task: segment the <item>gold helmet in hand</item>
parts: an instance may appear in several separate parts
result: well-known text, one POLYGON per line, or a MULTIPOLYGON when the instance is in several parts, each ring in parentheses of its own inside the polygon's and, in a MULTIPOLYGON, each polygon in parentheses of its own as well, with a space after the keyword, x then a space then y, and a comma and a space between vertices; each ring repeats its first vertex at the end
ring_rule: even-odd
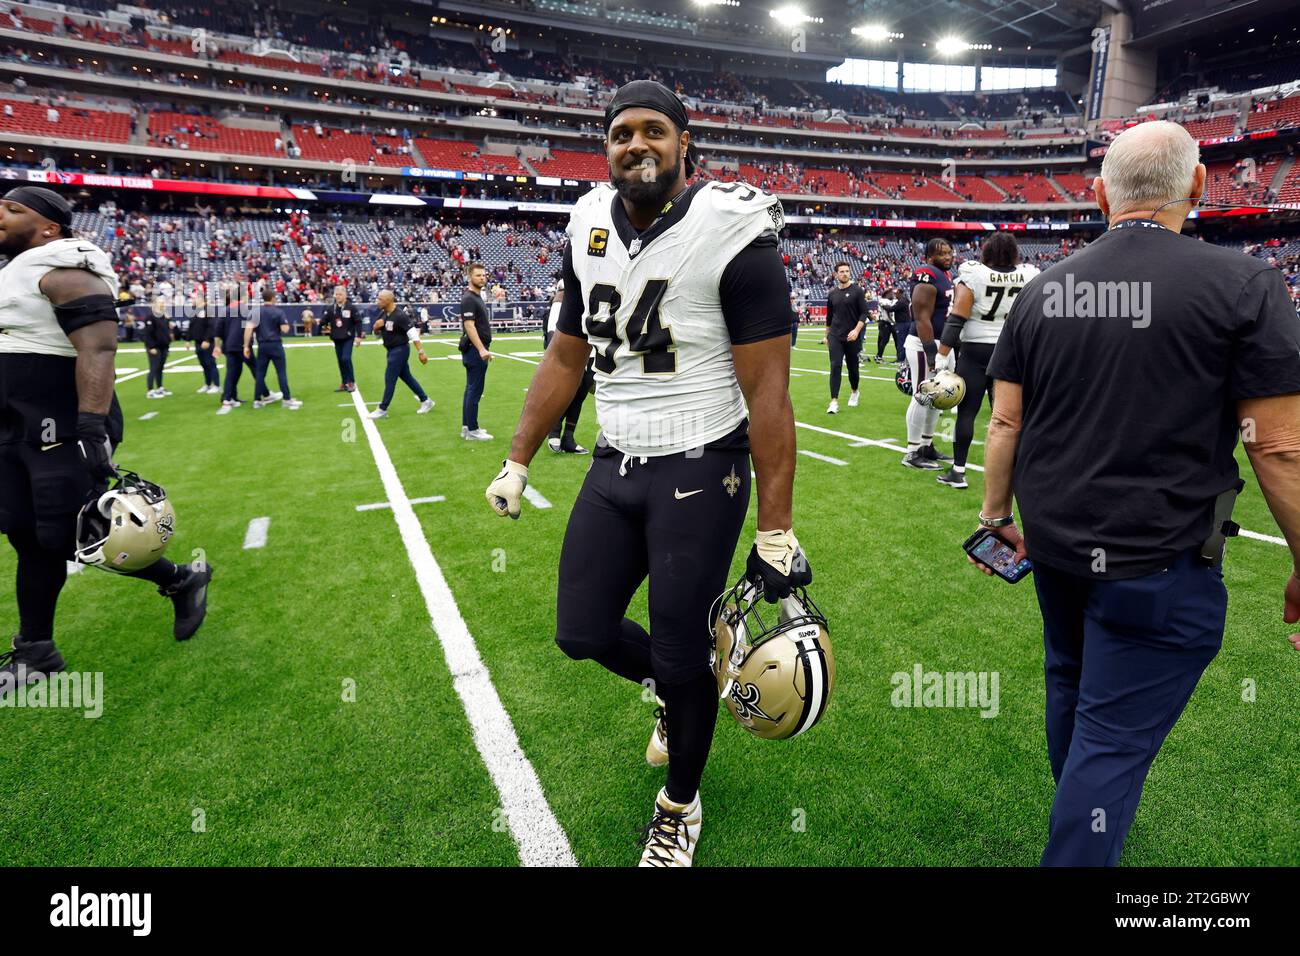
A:
POLYGON ((826 619, 802 587, 774 605, 763 600, 760 589, 744 578, 716 600, 711 615, 712 663, 721 698, 736 721, 754 736, 766 739, 790 739, 813 727, 825 713, 835 682, 835 665, 826 619))

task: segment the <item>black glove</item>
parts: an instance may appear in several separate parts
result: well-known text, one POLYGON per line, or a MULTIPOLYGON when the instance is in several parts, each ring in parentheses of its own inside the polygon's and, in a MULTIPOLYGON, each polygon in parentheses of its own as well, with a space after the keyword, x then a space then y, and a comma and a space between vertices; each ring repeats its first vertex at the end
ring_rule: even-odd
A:
POLYGON ((88 471, 96 485, 105 483, 117 476, 117 470, 111 461, 112 447, 107 434, 106 425, 107 416, 89 412, 79 412, 77 426, 78 444, 88 471))
POLYGON ((763 596, 767 602, 772 603, 789 596, 795 587, 805 587, 813 581, 811 568, 791 531, 758 531, 756 542, 747 559, 746 578, 753 583, 761 585, 763 596))

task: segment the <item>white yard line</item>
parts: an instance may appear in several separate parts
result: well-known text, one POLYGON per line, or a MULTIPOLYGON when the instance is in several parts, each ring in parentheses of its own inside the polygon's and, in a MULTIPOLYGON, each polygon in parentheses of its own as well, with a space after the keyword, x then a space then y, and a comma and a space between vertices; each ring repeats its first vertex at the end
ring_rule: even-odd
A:
POLYGON ((808 450, 800 449, 799 454, 818 460, 840 466, 847 466, 847 462, 839 459, 819 454, 808 450))
POLYGON ((257 549, 262 548, 266 545, 271 518, 266 516, 254 518, 250 521, 247 529, 243 545, 243 549, 257 549))
MULTIPOLYGON (((899 446, 893 439, 875 440, 802 422, 796 421, 796 426, 851 441, 851 447, 879 447, 906 455, 906 448, 899 446)), ((983 472, 983 466, 967 463, 968 470, 983 472)))
POLYGON ((1286 546, 1287 542, 1283 537, 1268 535, 1242 529, 1239 531, 1240 536, 1271 543, 1278 545, 1286 546))
MULTIPOLYGON (((358 512, 388 508, 392 507, 391 502, 376 502, 378 503, 364 504, 355 506, 358 512)), ((426 497, 409 499, 411 505, 442 502, 445 501, 445 496, 438 495, 426 497)))
POLYGON ((548 509, 552 507, 551 502, 547 499, 534 487, 530 485, 525 487, 523 495, 526 500, 536 508, 541 509, 548 509))
POLYGON ((139 417, 138 421, 146 421, 156 417, 158 413, 155 411, 150 411, 139 417))
MULTIPOLYGON (((505 818, 525 866, 574 866, 578 864, 566 836, 548 804, 536 772, 522 750, 509 715, 504 708, 444 576, 430 548, 377 427, 363 414, 360 419, 396 522, 450 672, 465 711, 477 749, 500 796, 505 818)), ((365 412, 365 405, 359 389, 351 394, 358 411, 365 412)))
MULTIPOLYGON (((115 386, 122 383, 148 374, 148 369, 146 368, 117 377, 114 384, 115 386)), ((180 358, 164 364, 164 370, 171 369, 175 366, 188 361, 196 357, 192 352, 180 358)))

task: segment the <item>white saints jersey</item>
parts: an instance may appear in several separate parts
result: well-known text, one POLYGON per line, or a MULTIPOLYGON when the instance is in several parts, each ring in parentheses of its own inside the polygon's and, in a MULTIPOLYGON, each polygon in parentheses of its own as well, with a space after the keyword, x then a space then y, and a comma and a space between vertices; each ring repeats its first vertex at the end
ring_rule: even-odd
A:
POLYGON ((578 288, 566 288, 566 295, 584 295, 582 327, 593 347, 597 417, 607 443, 627 455, 659 456, 683 452, 722 437, 740 425, 747 411, 735 374, 728 331, 718 288, 724 271, 734 257, 763 233, 781 229, 785 223, 779 199, 742 183, 697 183, 663 211, 658 221, 638 236, 614 205, 621 201, 612 185, 597 186, 578 200, 566 229, 578 288))
POLYGON ((39 284, 49 271, 59 268, 86 269, 104 280, 107 294, 116 299, 118 291, 118 279, 106 254, 91 242, 68 237, 26 251, 13 258, 0 272, 0 353, 24 353, 76 357, 77 351, 58 323, 52 304, 41 292, 39 284))
POLYGON ((962 328, 961 342, 996 344, 1015 298, 1029 281, 1039 274, 1038 266, 1022 263, 1009 272, 998 272, 979 261, 966 261, 961 264, 955 282, 971 290, 973 297, 970 318, 962 328))

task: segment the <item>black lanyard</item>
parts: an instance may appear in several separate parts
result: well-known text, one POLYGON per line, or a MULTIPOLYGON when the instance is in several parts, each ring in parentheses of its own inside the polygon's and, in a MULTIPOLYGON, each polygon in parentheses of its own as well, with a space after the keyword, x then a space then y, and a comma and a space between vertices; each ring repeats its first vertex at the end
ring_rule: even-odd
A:
POLYGON ((1125 220, 1109 226, 1107 231, 1112 232, 1128 228, 1134 228, 1138 227, 1145 228, 1165 229, 1167 228, 1156 220, 1144 218, 1136 218, 1138 219, 1125 220))

